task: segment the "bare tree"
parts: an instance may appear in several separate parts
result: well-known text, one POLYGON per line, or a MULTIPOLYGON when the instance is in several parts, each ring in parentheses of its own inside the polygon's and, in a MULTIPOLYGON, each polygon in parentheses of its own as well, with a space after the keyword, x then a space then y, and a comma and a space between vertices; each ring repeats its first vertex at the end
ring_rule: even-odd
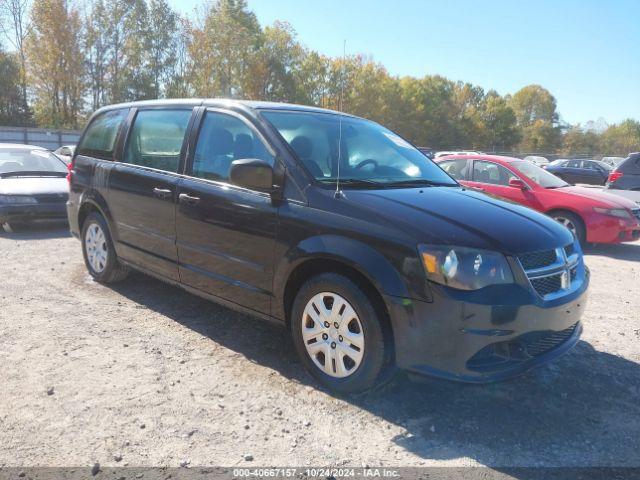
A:
POLYGON ((24 111, 28 111, 27 96, 26 63, 25 42, 30 29, 28 10, 30 5, 30 0, 0 0, 0 31, 6 38, 9 43, 17 53, 20 65, 20 87, 24 111))

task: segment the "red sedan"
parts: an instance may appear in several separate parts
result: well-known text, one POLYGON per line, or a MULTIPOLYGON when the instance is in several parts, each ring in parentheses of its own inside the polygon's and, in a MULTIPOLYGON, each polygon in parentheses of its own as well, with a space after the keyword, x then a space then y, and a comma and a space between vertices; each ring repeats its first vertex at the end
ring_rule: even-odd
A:
POLYGON ((519 203, 549 215, 570 229, 581 242, 604 243, 614 243, 637 240, 640 236, 640 206, 632 201, 594 189, 572 186, 536 165, 527 161, 509 157, 482 155, 452 155, 436 159, 440 166, 463 185, 519 203))

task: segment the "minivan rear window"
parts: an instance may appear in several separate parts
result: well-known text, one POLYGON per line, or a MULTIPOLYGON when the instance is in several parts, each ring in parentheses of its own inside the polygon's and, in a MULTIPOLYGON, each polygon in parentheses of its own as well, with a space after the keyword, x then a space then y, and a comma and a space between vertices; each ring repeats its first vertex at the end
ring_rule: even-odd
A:
POLYGON ((119 109, 105 112, 97 116, 86 129, 78 149, 80 155, 94 156, 108 159, 113 157, 113 153, 118 133, 123 122, 126 118, 128 113, 128 109, 119 109))

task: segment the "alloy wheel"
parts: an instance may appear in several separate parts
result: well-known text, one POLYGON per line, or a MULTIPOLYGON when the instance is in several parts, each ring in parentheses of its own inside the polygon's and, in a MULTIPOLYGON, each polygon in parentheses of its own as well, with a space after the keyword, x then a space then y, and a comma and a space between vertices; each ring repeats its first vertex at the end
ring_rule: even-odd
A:
POLYGON ((570 230, 574 237, 577 237, 578 233, 577 229, 574 223, 569 219, 565 217, 559 216, 554 218, 556 219, 555 220, 570 230))

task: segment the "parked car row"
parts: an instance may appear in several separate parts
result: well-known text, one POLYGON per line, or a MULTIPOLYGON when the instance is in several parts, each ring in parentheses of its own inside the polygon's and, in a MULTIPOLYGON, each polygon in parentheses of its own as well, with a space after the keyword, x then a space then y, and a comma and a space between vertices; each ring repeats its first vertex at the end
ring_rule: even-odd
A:
POLYGON ((544 166, 544 168, 566 182, 572 184, 578 183, 596 185, 605 185, 608 177, 613 168, 608 164, 604 162, 594 160, 574 159, 558 159, 544 166))
POLYGON ((68 172, 66 164, 54 154, 44 148, 26 145, 0 143, 0 225, 8 232, 18 225, 35 221, 55 222, 66 221, 66 202, 68 198, 68 187, 65 178, 68 172))
POLYGON ((640 205, 621 197, 578 186, 572 186, 561 178, 551 174, 549 166, 545 169, 527 161, 509 157, 482 155, 445 156, 437 160, 440 166, 463 185, 516 202, 546 214, 566 226, 581 242, 604 243, 614 243, 637 240, 640 236, 640 205))
POLYGON ((436 152, 416 148, 396 134, 373 122, 321 109, 283 104, 218 100, 178 100, 129 103, 102 108, 91 117, 76 151, 66 146, 56 152, 70 163, 38 147, 8 145, 0 148, 0 220, 8 226, 27 219, 63 217, 65 204, 71 232, 79 238, 87 270, 100 283, 122 280, 131 268, 143 271, 219 303, 283 324, 289 329, 302 362, 319 381, 340 392, 369 389, 395 368, 469 382, 482 382, 508 378, 559 356, 578 342, 589 276, 582 257, 581 242, 619 242, 640 238, 640 208, 632 202, 600 192, 572 186, 550 172, 565 165, 537 157, 526 160, 467 152, 436 152))

